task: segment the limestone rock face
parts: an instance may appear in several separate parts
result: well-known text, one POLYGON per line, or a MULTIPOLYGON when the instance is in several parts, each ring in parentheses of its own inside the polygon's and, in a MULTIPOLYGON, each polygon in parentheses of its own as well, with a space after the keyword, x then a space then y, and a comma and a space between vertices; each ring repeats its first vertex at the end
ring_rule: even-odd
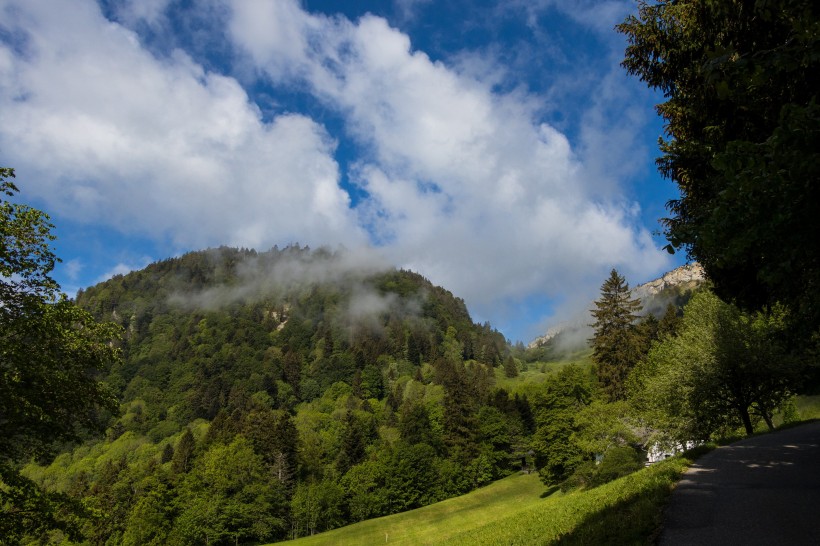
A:
POLYGON ((573 330, 582 328, 585 325, 581 323, 561 322, 549 328, 543 335, 538 337, 529 343, 527 347, 531 349, 543 346, 558 335, 569 330, 573 330))
POLYGON ((699 263, 695 262, 677 268, 669 272, 665 273, 662 277, 637 286, 631 290, 633 298, 646 299, 673 288, 678 288, 689 289, 694 288, 705 280, 705 275, 702 267, 699 263))
MULTIPOLYGON (((630 292, 633 299, 640 299, 643 306, 641 313, 650 313, 658 316, 664 312, 668 303, 672 298, 668 295, 675 292, 680 293, 694 289, 706 279, 702 266, 697 261, 674 269, 666 273, 659 278, 634 287, 630 292)), ((590 327, 586 322, 563 322, 554 325, 543 335, 532 341, 527 347, 536 348, 542 346, 560 334, 564 333, 581 331, 590 327)), ((575 336, 581 340, 583 336, 575 336)))

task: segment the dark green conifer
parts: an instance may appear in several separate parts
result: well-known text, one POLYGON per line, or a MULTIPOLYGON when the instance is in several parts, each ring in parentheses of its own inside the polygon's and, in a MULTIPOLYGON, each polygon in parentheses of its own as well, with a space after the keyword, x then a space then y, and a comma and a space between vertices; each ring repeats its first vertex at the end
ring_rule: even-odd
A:
POLYGON ((591 312, 596 321, 591 325, 594 329, 594 335, 591 340, 593 347, 593 355, 598 377, 611 401, 625 398, 625 380, 628 373, 638 360, 640 352, 640 345, 634 324, 638 318, 636 314, 641 308, 640 300, 631 299, 629 287, 624 278, 613 268, 609 277, 601 286, 601 296, 595 303, 595 308, 591 312))
POLYGON ((168 462, 172 460, 174 454, 174 450, 171 444, 169 443, 165 445, 165 446, 162 452, 160 462, 163 464, 168 462))
POLYGON ((179 441, 174 452, 172 459, 172 471, 176 474, 181 474, 189 471, 193 462, 193 455, 196 445, 196 441, 190 429, 186 429, 179 441))
POLYGON ((512 356, 508 356, 504 363, 504 370, 506 377, 511 378, 517 377, 519 374, 518 367, 515 360, 512 356))

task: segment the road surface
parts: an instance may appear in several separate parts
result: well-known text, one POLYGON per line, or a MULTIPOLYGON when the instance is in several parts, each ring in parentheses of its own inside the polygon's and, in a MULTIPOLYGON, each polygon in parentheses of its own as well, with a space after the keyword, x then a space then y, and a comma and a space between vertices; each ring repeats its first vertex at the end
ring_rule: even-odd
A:
POLYGON ((700 458, 684 475, 672 495, 664 519, 664 526, 658 543, 662 546, 700 545, 820 545, 820 421, 748 439, 717 449, 700 458))

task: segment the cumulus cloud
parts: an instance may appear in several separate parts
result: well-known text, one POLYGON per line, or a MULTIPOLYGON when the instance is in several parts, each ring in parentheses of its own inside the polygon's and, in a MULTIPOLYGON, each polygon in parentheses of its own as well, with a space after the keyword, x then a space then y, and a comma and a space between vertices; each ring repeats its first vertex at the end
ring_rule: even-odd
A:
POLYGON ((204 70, 182 51, 174 51, 168 58, 158 59, 142 48, 136 34, 104 18, 94 2, 12 2, 3 7, 3 23, 17 43, 3 44, 0 56, 0 145, 6 160, 37 185, 26 188, 48 203, 48 209, 75 219, 93 219, 121 230, 170 240, 184 248, 220 243, 263 246, 289 240, 331 244, 365 240, 349 208, 349 196, 338 187, 339 171, 333 155, 335 143, 322 126, 302 114, 281 115, 266 123, 235 79, 204 70))
POLYGON ((457 291, 474 306, 492 306, 501 298, 522 297, 535 291, 558 292, 599 277, 603 268, 616 265, 643 270, 662 268, 665 262, 645 230, 637 226, 635 205, 617 197, 617 185, 629 168, 614 161, 592 122, 580 157, 563 134, 548 124, 537 122, 531 101, 521 100, 520 93, 499 94, 489 85, 413 50, 409 38, 378 17, 366 16, 357 21, 307 14, 294 2, 279 2, 265 14, 276 22, 266 20, 252 3, 238 1, 233 4, 232 38, 246 50, 274 83, 296 80, 345 115, 349 130, 372 151, 372 159, 361 161, 352 176, 371 197, 359 209, 365 223, 376 233, 394 259, 457 291), (253 24, 270 32, 246 31, 251 17, 256 16, 253 24), (287 35, 299 28, 299 40, 287 35), (281 60, 288 59, 286 71, 281 60))
MULTIPOLYGON (((260 248, 297 241, 315 246, 376 244, 391 263, 416 270, 456 293, 480 316, 489 317, 503 303, 538 296, 558 297, 570 291, 589 291, 613 265, 642 278, 669 265, 639 221, 639 209, 619 191, 635 169, 625 158, 635 138, 627 125, 613 137, 610 95, 591 105, 577 143, 539 116, 541 98, 518 87, 500 93, 498 83, 503 70, 467 51, 447 65, 414 48, 409 37, 378 16, 367 15, 357 20, 307 13, 296 0, 269 2, 229 0, 212 12, 230 14, 224 25, 243 75, 260 74, 263 81, 249 81, 206 69, 188 53, 176 49, 159 58, 125 25, 136 20, 159 26, 169 1, 118 2, 120 24, 107 20, 92 0, 59 2, 10 0, 0 3, 4 40, 0 41, 0 150, 50 210, 79 222, 93 222, 188 249, 227 244, 260 248), (263 116, 245 88, 262 83, 275 90, 306 94, 341 118, 345 130, 336 134, 307 111, 263 116), (338 142, 349 137, 363 153, 340 168, 338 142), (355 185, 356 200, 344 189, 355 185)), ((585 4, 571 15, 595 27, 602 15, 585 4)), ((618 93, 615 71, 605 89, 618 93)), ((640 124, 627 110, 623 122, 640 124)), ((223 0, 209 0, 209 10, 223 0)))

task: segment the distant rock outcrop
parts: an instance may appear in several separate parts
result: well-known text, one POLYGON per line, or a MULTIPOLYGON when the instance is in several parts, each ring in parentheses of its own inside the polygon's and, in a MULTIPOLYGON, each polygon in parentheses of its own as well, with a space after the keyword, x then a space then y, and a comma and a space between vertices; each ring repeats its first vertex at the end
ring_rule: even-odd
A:
MULTIPOLYGON (((630 292, 632 297, 641 300, 642 304, 641 314, 649 314, 662 315, 666 308, 671 303, 681 306, 688 300, 688 295, 707 279, 700 263, 694 262, 679 267, 666 273, 658 278, 634 287, 630 292)), ((550 327, 545 334, 534 339, 527 347, 532 348, 542 347, 559 336, 570 337, 574 339, 583 340, 585 336, 577 335, 568 336, 568 334, 578 334, 589 329, 589 325, 585 322, 561 322, 550 327)))
POLYGON ((634 287, 631 292, 633 297, 638 299, 645 300, 666 292, 670 290, 687 290, 694 289, 705 280, 705 275, 702 267, 698 262, 684 265, 664 274, 662 277, 634 287))
POLYGON ((549 328, 543 335, 536 338, 527 345, 531 349, 543 346, 560 334, 569 331, 579 330, 584 327, 584 323, 562 322, 549 328))

